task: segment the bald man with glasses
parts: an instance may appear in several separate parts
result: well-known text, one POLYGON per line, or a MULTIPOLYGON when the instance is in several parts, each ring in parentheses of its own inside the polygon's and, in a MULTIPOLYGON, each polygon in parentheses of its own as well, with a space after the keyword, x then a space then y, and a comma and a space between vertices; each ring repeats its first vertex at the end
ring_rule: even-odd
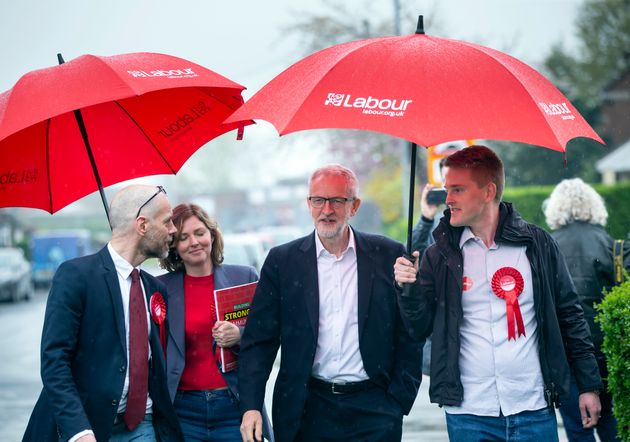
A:
POLYGON ((361 203, 357 178, 351 170, 339 165, 331 165, 315 170, 310 179, 307 203, 316 230, 310 235, 271 249, 261 271, 261 276, 241 343, 239 358, 240 403, 243 414, 241 429, 243 441, 261 440, 263 406, 266 382, 279 348, 281 352, 281 366, 275 386, 272 406, 274 434, 277 442, 300 441, 395 441, 401 439, 403 415, 408 414, 415 399, 421 378, 421 345, 410 338, 403 326, 398 309, 392 267, 398 255, 404 252, 403 245, 382 236, 358 232, 348 222, 357 212, 361 203))
POLYGON ((133 185, 120 190, 112 200, 109 212, 112 231, 111 241, 98 253, 64 262, 54 276, 47 302, 41 344, 41 375, 44 388, 32 414, 23 441, 116 442, 141 441, 184 441, 168 392, 163 349, 160 337, 160 328, 167 333, 165 285, 137 267, 148 258, 165 257, 176 229, 172 221, 172 211, 164 187, 133 185))

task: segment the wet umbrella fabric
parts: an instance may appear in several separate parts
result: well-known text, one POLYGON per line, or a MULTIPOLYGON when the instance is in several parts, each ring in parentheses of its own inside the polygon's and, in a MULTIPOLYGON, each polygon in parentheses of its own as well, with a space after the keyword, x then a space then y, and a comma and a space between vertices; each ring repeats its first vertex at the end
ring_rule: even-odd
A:
POLYGON ((61 65, 30 72, 19 79, 14 87, 0 95, 0 207, 34 207, 53 213, 99 188, 105 204, 102 188, 128 179, 156 174, 174 174, 197 149, 213 138, 250 123, 222 124, 223 120, 243 103, 241 93, 244 87, 202 66, 174 56, 152 53, 132 53, 108 57, 85 55, 61 65), (78 119, 83 119, 85 128, 79 128, 78 119))
MULTIPOLYGON (((424 35, 421 16, 416 34, 398 37, 375 38, 339 44, 313 54, 299 61, 274 78, 254 95, 225 122, 232 123, 255 119, 271 121, 281 135, 307 129, 328 128, 345 128, 375 131, 398 137, 423 146, 428 146, 454 140, 487 138, 523 142, 564 152, 568 140, 577 137, 586 137, 604 143, 564 95, 549 81, 535 70, 515 58, 493 49, 466 42, 424 35)), ((410 203, 408 246, 410 242, 413 207, 410 203)), ((416 155, 415 146, 412 150, 412 171, 416 155)), ((410 184, 410 195, 413 196, 413 180, 410 184)))

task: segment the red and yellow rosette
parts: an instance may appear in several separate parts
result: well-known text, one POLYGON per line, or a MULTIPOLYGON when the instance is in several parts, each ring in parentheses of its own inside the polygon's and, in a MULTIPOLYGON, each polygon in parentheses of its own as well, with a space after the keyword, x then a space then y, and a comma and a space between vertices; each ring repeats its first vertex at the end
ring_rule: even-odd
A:
POLYGON ((158 292, 154 292, 150 299, 150 306, 151 316, 153 320, 158 326, 159 330, 160 342, 164 352, 166 358, 166 332, 165 327, 166 309, 166 305, 162 294, 158 292))
POLYGON ((511 339, 517 340, 515 328, 518 328, 518 337, 526 335, 524 324, 518 301, 518 296, 522 293, 524 286, 524 280, 520 272, 516 269, 512 267, 504 267, 497 270, 492 277, 491 285, 492 289, 496 296, 506 301, 507 326, 508 330, 508 341, 511 339))

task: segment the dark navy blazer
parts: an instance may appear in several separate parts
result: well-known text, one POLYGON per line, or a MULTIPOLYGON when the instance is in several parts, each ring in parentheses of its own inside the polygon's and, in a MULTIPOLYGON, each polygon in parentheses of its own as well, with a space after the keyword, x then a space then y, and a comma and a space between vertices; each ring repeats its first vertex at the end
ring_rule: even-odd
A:
MULTIPOLYGON (((97 440, 109 440, 124 385, 127 365, 126 336, 122 299, 116 270, 109 251, 105 247, 96 254, 64 262, 54 276, 46 307, 41 346, 41 374, 44 388, 32 413, 23 441, 52 441, 65 440, 86 429, 92 429, 97 440)), ((158 441, 184 441, 167 388, 164 354, 159 340, 159 328, 151 320, 150 347, 152 352, 149 370, 149 393, 153 401, 153 421, 158 441)), ((167 297, 164 285, 146 272, 140 271, 147 301, 156 291, 167 297)))

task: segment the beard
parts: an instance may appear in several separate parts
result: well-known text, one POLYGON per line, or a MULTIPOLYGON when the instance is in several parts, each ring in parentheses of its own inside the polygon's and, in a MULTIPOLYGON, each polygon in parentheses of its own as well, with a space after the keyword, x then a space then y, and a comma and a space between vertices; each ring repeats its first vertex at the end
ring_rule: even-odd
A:
POLYGON ((168 257, 169 249, 169 242, 166 241, 159 238, 153 233, 147 232, 144 238, 139 247, 140 252, 147 258, 153 258, 164 259, 168 257))
POLYGON ((324 239, 333 239, 339 237, 344 232, 345 223, 341 222, 338 222, 334 225, 324 225, 319 222, 316 225, 316 229, 319 236, 324 239))

